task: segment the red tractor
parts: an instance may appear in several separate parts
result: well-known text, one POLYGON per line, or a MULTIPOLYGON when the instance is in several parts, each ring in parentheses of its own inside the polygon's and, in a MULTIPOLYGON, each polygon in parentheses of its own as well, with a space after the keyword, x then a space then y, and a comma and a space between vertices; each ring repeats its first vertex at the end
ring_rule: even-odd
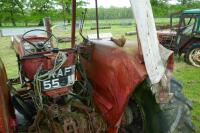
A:
MULTIPOLYGON (((72 47, 65 49, 58 49, 52 44, 51 37, 57 38, 49 31, 45 31, 48 36, 38 36, 28 35, 31 31, 26 32, 23 36, 18 36, 13 39, 13 45, 15 49, 18 61, 19 74, 19 78, 13 79, 7 79, 5 68, 1 60, 0 61, 0 133, 28 132, 49 133, 97 133, 104 132, 115 133, 119 132, 134 133, 164 133, 173 132, 190 133, 195 131, 195 130, 190 118, 191 102, 186 99, 181 92, 183 86, 176 80, 168 75, 169 81, 170 92, 160 91, 156 96, 161 102, 168 93, 175 93, 168 103, 157 102, 146 69, 141 51, 140 43, 134 43, 120 39, 102 40, 104 39, 90 40, 83 37, 83 42, 79 45, 75 46, 75 18, 76 0, 72 2, 73 11, 72 28, 72 47), (19 83, 22 89, 16 89, 14 85, 18 85, 19 83)), ((173 58, 169 58, 167 62, 167 68, 170 76, 173 63, 173 58)), ((99 37, 97 28, 97 38, 99 37)), ((98 18, 97 20, 97 26, 98 28, 98 18)))
POLYGON ((160 43, 167 48, 171 49, 172 50, 176 52, 179 56, 184 55, 185 59, 186 62, 196 67, 200 67, 200 9, 189 9, 191 10, 187 10, 177 13, 171 14, 170 23, 170 30, 164 30, 158 31, 159 39, 160 43), (175 20, 179 20, 178 23, 178 24, 174 25, 175 20))

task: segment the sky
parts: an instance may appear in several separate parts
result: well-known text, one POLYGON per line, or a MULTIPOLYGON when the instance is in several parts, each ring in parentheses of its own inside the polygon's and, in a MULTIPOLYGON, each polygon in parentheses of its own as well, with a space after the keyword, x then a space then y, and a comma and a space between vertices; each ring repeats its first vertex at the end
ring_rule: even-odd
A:
MULTIPOLYGON (((130 7, 130 3, 129 0, 98 0, 98 6, 102 6, 106 8, 111 7, 109 6, 122 7, 130 7)), ((94 8, 95 6, 95 0, 88 0, 89 4, 87 7, 90 8, 94 8)), ((178 2, 175 0, 170 0, 171 5, 172 4, 176 4, 178 2)))

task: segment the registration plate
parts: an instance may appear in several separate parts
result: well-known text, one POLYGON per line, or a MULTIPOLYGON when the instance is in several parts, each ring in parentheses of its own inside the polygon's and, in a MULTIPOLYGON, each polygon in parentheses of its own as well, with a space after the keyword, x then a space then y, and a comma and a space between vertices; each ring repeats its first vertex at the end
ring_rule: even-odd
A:
POLYGON ((72 86, 74 84, 75 80, 75 65, 72 66, 64 68, 61 68, 51 76, 52 77, 44 81, 41 81, 41 86, 42 90, 46 91, 54 89, 59 88, 70 86, 72 86))

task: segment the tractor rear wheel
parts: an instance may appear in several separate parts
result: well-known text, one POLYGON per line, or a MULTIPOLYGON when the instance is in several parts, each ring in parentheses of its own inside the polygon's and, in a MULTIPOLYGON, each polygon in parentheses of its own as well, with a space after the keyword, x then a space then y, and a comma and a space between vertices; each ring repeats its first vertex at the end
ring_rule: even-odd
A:
POLYGON ((128 116, 129 120, 130 118, 134 121, 128 123, 130 124, 129 125, 123 126, 120 130, 121 132, 132 133, 191 133, 195 131, 195 127, 192 123, 190 111, 192 109, 192 105, 190 101, 187 99, 185 97, 181 92, 182 88, 182 86, 179 82, 172 78, 171 83, 171 92, 174 93, 174 96, 169 103, 165 104, 157 104, 155 100, 155 96, 151 93, 151 91, 147 85, 149 83, 143 83, 136 91, 134 95, 134 98, 129 101, 128 109, 129 108, 131 108, 133 114, 128 116))
POLYGON ((196 67, 199 67, 200 69, 200 45, 192 45, 188 50, 186 53, 185 58, 186 62, 196 67))

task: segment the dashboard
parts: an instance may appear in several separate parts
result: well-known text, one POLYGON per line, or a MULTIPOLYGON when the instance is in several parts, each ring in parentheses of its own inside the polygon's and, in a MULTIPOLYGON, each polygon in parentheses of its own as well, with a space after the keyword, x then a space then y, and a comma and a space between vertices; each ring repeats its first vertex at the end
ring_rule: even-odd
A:
MULTIPOLYGON (((25 43, 22 45, 24 45, 24 49, 25 55, 28 55, 33 53, 38 52, 36 48, 32 45, 27 42, 23 42, 25 43)), ((46 43, 44 47, 43 51, 50 51, 52 47, 50 41, 46 42, 46 43)), ((37 46, 44 43, 44 41, 32 41, 32 43, 36 46, 37 46)))

